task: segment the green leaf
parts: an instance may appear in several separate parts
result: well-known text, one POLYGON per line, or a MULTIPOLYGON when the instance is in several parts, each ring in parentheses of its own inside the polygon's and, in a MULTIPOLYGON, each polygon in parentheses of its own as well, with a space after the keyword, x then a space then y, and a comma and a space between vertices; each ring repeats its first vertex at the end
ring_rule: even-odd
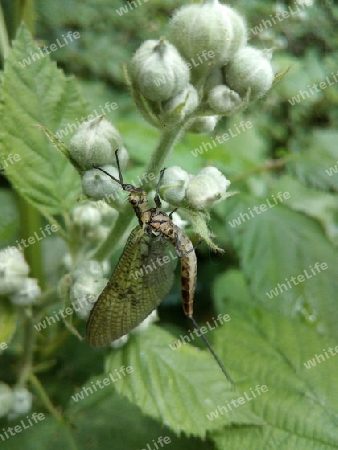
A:
POLYGON ((336 296, 338 289, 338 280, 336 274, 336 269, 338 265, 338 256, 332 245, 326 238, 320 225, 313 219, 280 205, 272 207, 268 206, 266 211, 256 215, 253 208, 262 205, 275 205, 272 197, 265 199, 255 198, 249 195, 242 194, 232 198, 228 199, 226 203, 228 208, 227 225, 228 236, 239 253, 243 270, 249 282, 251 292, 266 307, 288 315, 303 314, 305 320, 314 321, 319 329, 329 332, 334 336, 338 336, 337 329, 337 318, 338 306, 336 300, 336 296), (314 270, 316 262, 324 263, 328 266, 326 270, 314 270), (303 275, 303 282, 297 281, 299 275, 303 275), (290 278, 295 277, 295 284, 290 278))
POLYGON ((80 191, 80 179, 76 172, 67 159, 58 153, 50 144, 44 135, 35 125, 42 124, 54 131, 60 128, 72 120, 78 115, 83 114, 85 106, 76 83, 73 79, 66 77, 47 56, 38 58, 33 62, 31 58, 34 53, 40 56, 40 51, 23 24, 18 31, 17 38, 13 44, 13 48, 6 62, 3 83, 3 120, 0 126, 0 153, 5 159, 12 155, 18 155, 17 160, 8 164, 5 168, 6 175, 18 193, 45 215, 53 215, 67 211, 74 204, 80 191))
MULTIPOLYGON (((19 448, 22 450, 35 450, 36 448, 40 448, 44 450, 76 450, 80 448, 74 445, 70 431, 63 425, 58 422, 53 418, 47 416, 45 412, 43 413, 45 417, 43 420, 35 422, 31 419, 33 411, 27 415, 7 423, 7 426, 4 426, 5 430, 10 426, 21 425, 21 431, 1 442, 1 446, 2 450, 13 450, 13 448, 19 448), (33 425, 29 426, 30 425, 26 417, 30 418, 33 425), (24 421, 26 428, 23 428, 20 419, 24 421), (15 445, 13 443, 15 438, 15 445)), ((34 410, 34 412, 41 413, 34 410)))
POLYGON ((235 393, 229 390, 229 384, 212 358, 206 351, 202 351, 189 345, 184 345, 173 351, 169 344, 173 344, 174 338, 171 334, 157 327, 153 326, 143 333, 135 337, 123 349, 113 352, 106 360, 106 372, 113 373, 124 365, 133 367, 133 372, 114 383, 116 390, 142 409, 145 414, 157 419, 169 427, 176 433, 205 437, 208 431, 218 429, 229 423, 244 424, 263 424, 246 406, 230 416, 214 422, 207 419, 207 414, 221 402, 226 402, 238 397, 235 393))
POLYGON ((325 233, 333 242, 338 244, 337 222, 338 210, 337 194, 317 190, 304 185, 298 180, 289 175, 283 175, 273 182, 273 186, 274 194, 279 191, 286 192, 287 190, 290 194, 290 199, 288 199, 288 206, 297 211, 303 212, 305 214, 318 220, 325 230, 325 233))
POLYGON ((311 132, 311 137, 304 139, 297 138, 291 143, 291 147, 295 153, 293 158, 288 166, 293 173, 305 184, 324 190, 331 190, 338 191, 338 151, 337 147, 338 131, 327 129, 316 129, 311 132))
POLYGON ((1 349, 1 344, 6 343, 4 344, 8 345, 16 329, 16 317, 15 308, 11 302, 7 298, 2 298, 0 301, 0 353, 5 349, 1 349))
MULTIPOLYGON (((265 421, 266 425, 262 427, 239 427, 227 428, 220 433, 213 434, 217 447, 222 450, 235 450, 263 448, 294 449, 330 449, 338 447, 338 392, 335 387, 338 368, 338 348, 336 340, 320 336, 316 333, 315 329, 294 319, 287 318, 277 314, 251 307, 252 303, 245 294, 240 300, 233 292, 231 300, 223 304, 223 309, 231 316, 231 321, 215 331, 215 348, 222 356, 234 377, 238 390, 251 399, 247 400, 253 411, 265 421), (257 385, 261 386, 266 385, 268 390, 259 394, 256 389, 257 385), (310 359, 313 367, 307 369, 310 359)), ((230 277, 222 275, 218 281, 218 290, 226 289, 230 279, 240 285, 240 275, 232 273, 230 277)), ((237 405, 238 411, 243 405, 237 405)))
MULTIPOLYGON (((162 447, 174 450, 179 450, 183 448, 187 450, 194 450, 197 444, 203 450, 212 450, 211 443, 201 442, 196 439, 183 437, 178 438, 171 430, 152 419, 144 416, 140 410, 115 392, 110 385, 100 389, 92 395, 90 393, 82 400, 77 403, 73 403, 66 411, 66 415, 76 426, 75 438, 81 449, 101 448, 106 449, 112 448, 134 450, 146 449, 148 444, 155 450, 153 442, 161 436, 170 438, 170 445, 162 447), (90 441, 87 435, 91 436, 90 441)), ((93 382, 97 387, 97 380, 102 377, 94 377, 85 385, 91 387, 93 382)))

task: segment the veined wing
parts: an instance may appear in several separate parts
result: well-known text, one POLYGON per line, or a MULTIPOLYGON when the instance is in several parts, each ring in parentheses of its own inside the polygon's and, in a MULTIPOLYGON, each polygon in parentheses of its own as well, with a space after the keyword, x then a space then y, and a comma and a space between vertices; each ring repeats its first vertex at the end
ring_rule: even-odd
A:
POLYGON ((159 304, 171 288, 173 281, 173 272, 177 262, 176 252, 168 240, 162 237, 155 237, 142 232, 142 228, 138 225, 130 234, 118 263, 108 283, 91 311, 87 326, 87 336, 92 347, 100 347, 105 346, 127 333, 141 323, 159 304))

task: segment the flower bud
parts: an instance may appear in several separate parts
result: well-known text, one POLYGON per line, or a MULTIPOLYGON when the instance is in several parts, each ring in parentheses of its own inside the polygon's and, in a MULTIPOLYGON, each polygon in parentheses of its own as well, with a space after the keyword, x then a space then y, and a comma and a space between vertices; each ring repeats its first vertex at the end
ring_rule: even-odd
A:
MULTIPOLYGON (((106 200, 117 201, 119 200, 121 191, 121 186, 115 181, 107 175, 101 171, 95 168, 87 171, 82 175, 82 186, 84 194, 91 198, 100 199, 105 198, 106 200)), ((113 176, 114 176, 117 180, 119 176, 118 171, 114 166, 108 165, 110 166, 102 166, 101 168, 113 176)))
POLYGON ((186 88, 182 91, 162 104, 162 110, 164 114, 162 114, 162 120, 166 122, 170 121, 171 124, 181 121, 186 116, 190 114, 197 108, 199 101, 198 94, 196 90, 192 84, 188 84, 186 88))
POLYGON ((14 419, 20 415, 27 414, 31 410, 32 404, 32 394, 26 388, 22 387, 15 387, 13 390, 13 402, 10 410, 8 414, 9 419, 14 419))
POLYGON ((87 319, 89 315, 91 310, 107 283, 107 278, 95 278, 91 276, 83 275, 77 278, 70 291, 70 297, 76 313, 79 317, 83 319, 87 319))
POLYGON ((25 281, 29 272, 29 265, 25 262, 23 254, 15 247, 9 247, 0 252, 0 295, 6 295, 13 294, 23 288, 25 281))
POLYGON ((224 72, 226 80, 226 84, 233 90, 237 92, 242 97, 244 97, 250 87, 251 91, 250 100, 255 100, 264 95, 271 87, 274 79, 274 75, 269 56, 259 49, 247 46, 238 51, 228 65, 224 67, 224 72))
POLYGON ((193 122, 189 129, 189 131, 193 132, 202 133, 207 133, 213 131, 217 124, 219 118, 220 117, 216 115, 214 116, 209 116, 196 118, 193 122))
POLYGON ((204 92, 208 92, 213 88, 218 85, 220 85, 224 84, 223 73, 222 69, 221 68, 217 68, 212 71, 207 78, 204 85, 204 92))
POLYGON ((86 261, 82 261, 73 272, 73 279, 75 280, 81 277, 87 277, 99 278, 103 277, 103 263, 95 260, 88 260, 86 261))
POLYGON ((179 206, 185 195, 186 188, 189 182, 189 174, 178 166, 173 166, 166 169, 161 180, 160 188, 159 190, 161 198, 165 201, 175 206, 179 206))
POLYGON ((126 334, 115 340, 110 343, 109 346, 112 348, 120 348, 124 346, 127 342, 129 339, 129 334, 126 334))
POLYGON ((222 173, 216 167, 207 167, 202 169, 200 173, 191 179, 186 191, 186 200, 189 206, 198 210, 204 210, 211 207, 216 202, 226 197, 226 190, 230 183, 222 173))
MULTIPOLYGON (((122 148, 122 139, 117 129, 107 120, 101 117, 92 120, 84 122, 78 129, 70 141, 69 152, 71 157, 83 168, 90 168, 94 166, 101 166, 115 163, 115 150, 122 148)), ((124 156, 120 158, 121 162, 125 163, 126 156, 124 152, 124 156)))
POLYGON ((165 101, 179 93, 185 88, 189 81, 190 74, 187 65, 174 46, 165 40, 148 40, 143 42, 132 58, 130 65, 130 76, 135 87, 140 90, 141 94, 148 99, 154 101, 165 101))
POLYGON ((88 230, 95 228, 100 224, 101 220, 101 216, 100 212, 97 208, 92 205, 87 203, 84 203, 74 207, 72 211, 72 216, 74 224, 79 227, 83 229, 88 230))
POLYGON ((185 227, 190 223, 186 220, 182 219, 182 218, 177 212, 173 212, 172 215, 172 219, 173 223, 179 227, 180 229, 184 231, 185 227))
POLYGON ((2 382, 0 382, 0 418, 6 416, 8 413, 13 403, 13 394, 12 390, 9 386, 2 382))
POLYGON ((104 225, 99 225, 98 227, 90 231, 87 236, 90 241, 95 242, 101 242, 105 240, 108 236, 111 230, 111 227, 104 225))
POLYGON ((154 310, 137 326, 129 333, 134 334, 139 334, 139 333, 147 330, 152 323, 158 320, 158 317, 157 310, 154 310))
POLYGON ((219 114, 225 115, 229 115, 237 110, 241 104, 242 100, 238 93, 232 90, 226 85, 218 85, 212 89, 209 93, 208 98, 208 102, 211 109, 215 112, 219 114))
POLYGON ((197 73, 204 73, 212 61, 216 67, 220 67, 224 64, 227 63, 237 50, 246 43, 246 26, 241 16, 233 9, 225 5, 219 4, 217 0, 203 4, 195 4, 183 6, 176 11, 170 23, 171 34, 173 43, 187 60, 202 60, 202 63, 191 69, 197 73), (208 57, 203 64, 202 55, 213 55, 212 59, 208 57))
POLYGON ((41 290, 38 284, 38 280, 30 278, 25 278, 24 283, 21 289, 12 295, 10 299, 11 299, 12 303, 18 306, 26 306, 34 303, 37 298, 41 295, 41 290))

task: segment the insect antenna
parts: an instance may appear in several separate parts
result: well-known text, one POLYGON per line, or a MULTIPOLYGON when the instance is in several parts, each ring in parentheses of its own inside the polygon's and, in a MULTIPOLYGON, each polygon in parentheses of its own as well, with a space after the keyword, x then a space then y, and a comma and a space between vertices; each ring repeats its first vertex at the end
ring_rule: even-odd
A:
POLYGON ((122 189, 129 192, 142 192, 142 189, 127 183, 124 183, 118 155, 118 148, 115 152, 117 167, 119 175, 119 179, 116 178, 112 175, 103 169, 97 166, 93 166, 93 167, 102 172, 108 176, 116 182, 121 185, 122 189))
POLYGON ((199 332, 199 334, 202 339, 210 352, 219 366, 223 373, 231 384, 231 387, 233 391, 235 388, 235 384, 232 378, 227 370, 219 358, 209 342, 203 333, 200 327, 192 315, 188 317, 192 322, 194 326, 199 332))

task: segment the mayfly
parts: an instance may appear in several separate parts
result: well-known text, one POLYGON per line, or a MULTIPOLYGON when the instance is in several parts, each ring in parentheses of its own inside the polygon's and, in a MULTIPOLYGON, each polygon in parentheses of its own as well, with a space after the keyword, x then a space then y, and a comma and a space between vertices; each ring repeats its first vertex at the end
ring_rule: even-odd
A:
POLYGON ((184 314, 190 319, 221 369, 233 386, 233 381, 193 317, 193 304, 197 273, 197 260, 193 245, 187 235, 176 225, 172 221, 172 217, 161 210, 161 203, 159 195, 159 187, 165 169, 161 170, 161 175, 157 185, 154 199, 156 207, 152 209, 148 203, 147 193, 140 188, 124 182, 119 162, 117 149, 116 156, 119 180, 99 167, 96 168, 121 185, 122 189, 130 193, 128 199, 134 210, 139 222, 138 226, 131 232, 119 261, 108 283, 100 295, 91 312, 87 325, 87 335, 90 345, 95 348, 106 346, 127 333, 141 323, 159 304, 172 287, 176 259, 171 258, 169 263, 155 265, 159 258, 163 258, 170 249, 175 248, 177 254, 181 261, 181 289, 184 314), (142 273, 142 267, 156 267, 155 271, 148 271, 140 277, 135 277, 135 273, 142 273))

